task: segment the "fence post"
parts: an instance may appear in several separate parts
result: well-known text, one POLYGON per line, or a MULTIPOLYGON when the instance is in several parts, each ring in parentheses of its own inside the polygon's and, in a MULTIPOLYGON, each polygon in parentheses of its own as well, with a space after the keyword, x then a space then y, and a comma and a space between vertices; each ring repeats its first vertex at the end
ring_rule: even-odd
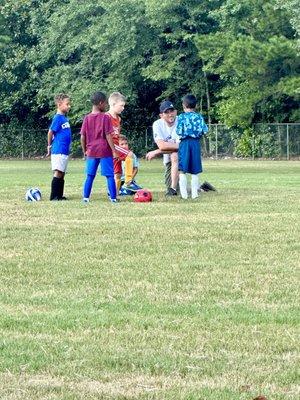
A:
POLYGON ((255 158, 255 129, 253 126, 252 133, 252 160, 256 159, 255 158))
POLYGON ((22 146, 21 147, 22 151, 21 149, 21 159, 24 160, 24 128, 22 128, 21 133, 22 146))
POLYGON ((148 126, 146 129, 145 141, 146 143, 145 144, 145 149, 147 154, 148 150, 148 126))
POLYGON ((215 158, 218 159, 218 124, 216 124, 215 129, 215 158))
POLYGON ((287 124, 286 136, 286 140, 287 154, 287 160, 291 159, 290 158, 289 149, 289 124, 287 124))

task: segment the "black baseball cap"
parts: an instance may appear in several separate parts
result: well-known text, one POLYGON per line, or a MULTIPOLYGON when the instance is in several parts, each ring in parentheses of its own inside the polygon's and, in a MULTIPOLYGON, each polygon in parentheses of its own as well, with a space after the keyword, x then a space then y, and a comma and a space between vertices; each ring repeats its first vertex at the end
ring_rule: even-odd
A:
POLYGON ((160 113, 163 113, 170 109, 173 109, 174 111, 175 108, 172 102, 168 100, 163 101, 160 105, 160 108, 159 109, 160 113))

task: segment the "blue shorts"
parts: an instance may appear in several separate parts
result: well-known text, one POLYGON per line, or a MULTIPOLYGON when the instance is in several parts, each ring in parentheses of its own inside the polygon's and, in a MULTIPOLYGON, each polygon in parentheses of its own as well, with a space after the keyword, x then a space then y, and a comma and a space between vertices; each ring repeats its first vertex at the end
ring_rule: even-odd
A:
POLYGON ((94 158, 88 157, 86 160, 86 171, 87 175, 90 175, 95 176, 97 172, 98 166, 99 168, 99 173, 101 170, 101 175, 104 176, 114 176, 113 158, 111 157, 99 158, 94 158))
POLYGON ((188 137, 180 141, 179 145, 178 154, 178 170, 184 173, 197 174, 202 173, 201 150, 200 139, 190 138, 192 137, 188 137))

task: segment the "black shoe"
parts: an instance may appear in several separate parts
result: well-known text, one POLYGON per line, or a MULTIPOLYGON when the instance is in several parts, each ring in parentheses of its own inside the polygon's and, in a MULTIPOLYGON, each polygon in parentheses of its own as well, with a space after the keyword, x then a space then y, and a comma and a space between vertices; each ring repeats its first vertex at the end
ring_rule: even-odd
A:
POLYGON ((176 190, 172 188, 168 188, 167 193, 166 191, 166 196, 177 196, 177 192, 176 190))
POLYGON ((65 197, 63 196, 61 197, 56 197, 58 196, 55 197, 49 200, 52 201, 62 201, 69 200, 65 197))
POLYGON ((216 191, 216 189, 209 183, 205 181, 200 187, 201 190, 206 192, 211 191, 216 191))

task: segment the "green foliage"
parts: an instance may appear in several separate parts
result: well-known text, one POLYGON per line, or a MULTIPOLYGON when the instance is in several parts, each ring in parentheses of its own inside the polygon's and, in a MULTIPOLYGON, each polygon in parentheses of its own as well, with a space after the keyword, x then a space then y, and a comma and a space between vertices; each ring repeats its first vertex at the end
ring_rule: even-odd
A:
POLYGON ((238 157, 244 157, 249 158, 253 156, 254 156, 253 151, 253 144, 254 134, 253 129, 248 128, 250 129, 245 129, 242 133, 242 134, 238 131, 237 130, 233 130, 231 136, 235 144, 234 151, 234 155, 238 157))
POLYGON ((188 2, 163 0, 158 4, 156 0, 103 0, 99 1, 55 0, 26 0, 19 2, 8 0, 0 2, 0 124, 16 119, 22 125, 29 115, 35 125, 46 127, 47 120, 53 112, 53 96, 58 92, 68 92, 72 98, 72 107, 70 115, 72 125, 79 125, 84 114, 90 110, 89 97, 92 92, 99 89, 109 92, 116 90, 123 92, 128 98, 128 106, 124 113, 125 131, 135 138, 138 145, 146 129, 157 116, 158 101, 169 96, 181 110, 180 97, 190 91, 195 93, 199 99, 199 108, 209 122, 220 121, 230 126, 249 127, 252 122, 296 121, 299 116, 299 53, 297 33, 299 34, 299 10, 296 6, 297 0, 289 0, 283 4, 275 0, 192 0, 188 2))
POLYGON ((251 122, 266 120, 267 116, 259 112, 258 105, 263 103, 267 105, 274 103, 274 96, 287 94, 290 98, 290 113, 287 117, 283 111, 283 104, 278 104, 276 111, 273 115, 274 121, 281 122, 291 117, 293 108, 298 108, 293 99, 299 99, 299 64, 300 60, 293 30, 289 22, 289 16, 287 12, 276 9, 274 1, 256 0, 248 1, 228 0, 217 10, 211 13, 219 24, 217 30, 206 35, 198 35, 196 42, 199 53, 204 62, 204 69, 209 73, 218 73, 222 82, 220 90, 220 100, 216 105, 217 112, 219 119, 229 125, 249 126, 251 122))

